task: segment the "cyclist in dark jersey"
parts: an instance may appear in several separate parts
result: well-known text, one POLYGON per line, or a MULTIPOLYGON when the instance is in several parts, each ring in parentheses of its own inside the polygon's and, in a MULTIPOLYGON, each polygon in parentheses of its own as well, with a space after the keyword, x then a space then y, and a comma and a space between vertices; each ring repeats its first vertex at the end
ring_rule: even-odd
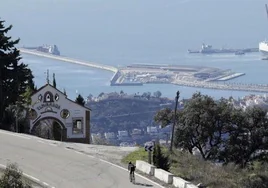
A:
POLYGON ((130 178, 131 176, 132 174, 134 178, 134 174, 136 166, 130 162, 129 161, 128 168, 129 172, 130 170, 130 178))

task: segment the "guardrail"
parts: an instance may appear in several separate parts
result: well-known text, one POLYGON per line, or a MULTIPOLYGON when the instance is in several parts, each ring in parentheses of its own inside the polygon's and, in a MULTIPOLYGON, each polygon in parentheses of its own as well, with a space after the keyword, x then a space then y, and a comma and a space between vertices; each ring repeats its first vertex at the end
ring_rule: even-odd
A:
POLYGON ((172 184, 174 187, 181 188, 198 188, 198 186, 194 185, 194 184, 183 179, 179 177, 174 176, 173 174, 162 169, 159 169, 152 165, 144 161, 138 160, 136 162, 136 168, 140 171, 151 176, 153 176, 158 179, 168 184, 172 184))

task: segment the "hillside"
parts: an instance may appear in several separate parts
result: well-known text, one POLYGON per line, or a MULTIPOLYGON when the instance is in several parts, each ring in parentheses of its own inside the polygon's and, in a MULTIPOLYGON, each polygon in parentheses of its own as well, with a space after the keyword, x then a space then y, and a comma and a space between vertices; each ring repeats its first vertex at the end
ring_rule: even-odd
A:
POLYGON ((172 107, 174 102, 166 98, 162 98, 150 97, 150 98, 138 96, 132 96, 127 95, 123 96, 108 98, 97 101, 91 101, 86 104, 86 106, 90 107, 92 110, 91 116, 92 132, 98 132, 103 133, 108 131, 115 132, 119 130, 130 130, 134 128, 140 128, 144 129, 147 125, 154 125, 153 118, 156 112, 166 107, 172 107))

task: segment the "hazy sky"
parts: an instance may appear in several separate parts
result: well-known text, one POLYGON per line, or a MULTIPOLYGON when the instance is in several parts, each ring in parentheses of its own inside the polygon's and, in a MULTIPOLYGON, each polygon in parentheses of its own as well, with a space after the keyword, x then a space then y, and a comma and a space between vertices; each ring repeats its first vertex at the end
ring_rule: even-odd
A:
POLYGON ((216 46, 223 45, 232 46, 247 46, 258 45, 258 42, 268 36, 268 21, 266 15, 264 6, 267 0, 145 0, 68 0, 10 0, 1 2, 0 11, 1 17, 14 25, 12 36, 20 36, 22 44, 29 45, 36 45, 46 43, 53 43, 57 44, 66 51, 72 50, 65 48, 67 40, 71 46, 78 46, 82 48, 93 48, 97 51, 101 49, 108 51, 115 48, 119 51, 138 51, 141 47, 144 48, 156 49, 160 51, 184 50, 195 47, 199 47, 202 42, 211 43, 216 46))

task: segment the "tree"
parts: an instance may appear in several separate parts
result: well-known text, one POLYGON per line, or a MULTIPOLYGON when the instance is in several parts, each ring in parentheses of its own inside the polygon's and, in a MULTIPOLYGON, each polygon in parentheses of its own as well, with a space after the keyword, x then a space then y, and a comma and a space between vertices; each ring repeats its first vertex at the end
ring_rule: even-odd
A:
POLYGON ((83 97, 79 94, 75 101, 77 103, 83 106, 85 105, 85 102, 83 97))
POLYGON ((102 92, 97 96, 100 97, 98 98, 103 97, 104 93, 105 92, 102 92))
POLYGON ((56 84, 55 73, 53 73, 53 87, 56 88, 56 84))
POLYGON ((169 171, 170 165, 169 161, 169 157, 164 155, 162 152, 160 144, 156 144, 153 151, 153 164, 158 168, 160 168, 164 170, 169 171))
POLYGON ((0 179, 0 187, 3 188, 29 188, 33 187, 28 183, 30 182, 26 182, 23 180, 22 171, 19 169, 18 168, 17 164, 9 164, 4 172, 3 176, 0 179))
POLYGON ((221 152, 221 160, 225 163, 233 162, 241 166, 241 167, 245 167, 249 162, 257 160, 262 161, 268 161, 268 157, 266 152, 262 152, 268 150, 268 128, 267 130, 268 125, 267 110, 263 110, 257 106, 252 108, 247 108, 245 112, 241 110, 235 114, 233 124, 234 122, 234 126, 230 127, 228 131, 229 135, 229 139, 225 141, 226 148, 221 152))
POLYGON ((195 93, 192 98, 185 106, 183 110, 180 114, 179 120, 179 124, 177 127, 175 135, 175 144, 177 147, 181 147, 188 150, 191 154, 193 150, 196 147, 204 159, 210 159, 217 154, 218 148, 222 142, 221 141, 222 134, 221 133, 223 124, 217 115, 218 113, 217 105, 214 100, 210 97, 205 95, 201 95, 200 93, 195 93))
POLYGON ((160 123, 162 128, 168 126, 166 125, 171 125, 169 124, 173 123, 174 119, 174 113, 175 115, 174 111, 173 111, 169 108, 165 108, 162 110, 158 111, 154 117, 154 121, 158 123, 160 123))
POLYGON ((160 98, 162 94, 160 91, 157 91, 152 94, 157 98, 160 98))
MULTIPOLYGON (((0 124, 3 124, 4 112, 6 107, 13 104, 14 105, 16 101, 22 101, 22 94, 25 93, 27 86, 34 88, 33 77, 32 73, 28 66, 23 63, 18 62, 21 60, 19 50, 14 46, 19 43, 19 39, 15 40, 11 40, 11 37, 7 36, 8 31, 11 31, 12 25, 5 27, 4 22, 0 20, 0 124)), ((2 125, 2 128, 9 128, 7 127, 2 125)))
MULTIPOLYGON (((176 125, 175 140, 175 146, 185 149, 191 153, 193 153, 193 149, 197 149, 204 160, 220 161, 227 164, 232 162, 242 167, 244 167, 250 162, 258 160, 261 161, 268 161, 268 157, 266 152, 262 152, 268 150, 268 122, 267 111, 256 107, 246 109, 246 110, 234 108, 228 99, 222 99, 215 101, 210 97, 196 92, 191 99, 185 105, 183 109, 176 118, 179 123, 176 125)), ((174 115, 173 111, 170 109, 163 109, 155 115, 155 120, 164 126, 172 122, 174 115)))

